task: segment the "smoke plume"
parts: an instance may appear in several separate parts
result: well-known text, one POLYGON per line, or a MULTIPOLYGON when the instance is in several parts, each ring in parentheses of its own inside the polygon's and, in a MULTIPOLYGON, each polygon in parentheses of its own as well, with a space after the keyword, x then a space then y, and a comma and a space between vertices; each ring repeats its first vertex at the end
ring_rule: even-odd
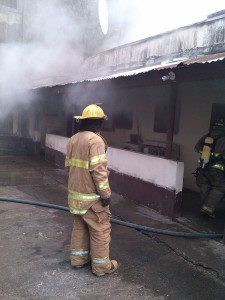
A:
POLYGON ((79 66, 83 57, 83 49, 80 47, 82 38, 80 34, 83 24, 77 22, 76 13, 73 6, 73 1, 69 4, 59 0, 29 0, 24 2, 23 21, 23 33, 22 42, 2 44, 0 46, 0 119, 4 118, 11 111, 15 104, 19 103, 23 104, 31 101, 31 94, 26 90, 43 85, 54 85, 54 83, 63 83, 79 78, 79 66))

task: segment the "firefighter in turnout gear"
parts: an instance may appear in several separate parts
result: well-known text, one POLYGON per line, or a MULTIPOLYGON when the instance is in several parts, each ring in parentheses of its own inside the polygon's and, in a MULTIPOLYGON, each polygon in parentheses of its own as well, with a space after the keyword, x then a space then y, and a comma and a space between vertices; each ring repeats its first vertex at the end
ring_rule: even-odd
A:
POLYGON ((225 118, 220 118, 214 125, 210 133, 202 137, 195 146, 195 150, 200 154, 199 166, 196 172, 196 182, 200 190, 201 198, 203 203, 200 212, 207 215, 211 217, 215 217, 215 208, 224 197, 225 195, 225 118))
POLYGON ((107 146, 106 142, 100 134, 100 130, 104 119, 108 118, 98 105, 92 104, 85 108, 81 116, 75 117, 79 122, 79 132, 70 138, 67 147, 67 153, 65 165, 69 170, 68 189, 68 199, 70 211, 74 216, 74 223, 71 240, 71 264, 75 267, 81 267, 91 262, 92 266, 92 272, 99 276, 112 273, 118 268, 118 263, 114 260, 110 260, 109 255, 110 233, 111 229, 110 222, 110 212, 109 208, 111 193, 108 179, 108 175, 106 153, 107 146))

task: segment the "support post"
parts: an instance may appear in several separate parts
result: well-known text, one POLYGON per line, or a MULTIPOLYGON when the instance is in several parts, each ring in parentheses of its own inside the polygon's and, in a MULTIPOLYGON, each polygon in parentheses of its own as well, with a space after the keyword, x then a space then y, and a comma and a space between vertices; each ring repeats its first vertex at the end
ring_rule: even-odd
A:
POLYGON ((167 159, 171 159, 172 157, 173 140, 174 132, 175 120, 176 112, 177 94, 177 83, 175 82, 174 81, 171 85, 171 89, 169 105, 168 114, 167 132, 166 147, 166 151, 165 156, 167 159))
POLYGON ((224 231, 223 242, 225 245, 225 228, 224 226, 224 231))

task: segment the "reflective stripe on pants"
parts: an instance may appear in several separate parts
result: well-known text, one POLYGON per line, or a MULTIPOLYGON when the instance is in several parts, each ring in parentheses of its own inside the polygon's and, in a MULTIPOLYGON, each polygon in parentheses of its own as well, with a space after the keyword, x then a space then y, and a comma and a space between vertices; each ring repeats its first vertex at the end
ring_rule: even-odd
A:
POLYGON ((85 255, 89 254, 89 250, 85 249, 71 249, 71 255, 79 255, 77 256, 81 255, 85 255))
POLYGON ((110 213, 108 208, 103 208, 100 203, 96 203, 93 207, 89 209, 85 215, 81 216, 75 215, 74 218, 74 225, 71 240, 71 249, 90 249, 90 255, 78 255, 75 257, 71 255, 71 264, 75 266, 84 264, 89 261, 91 255, 92 261, 92 268, 93 272, 97 273, 101 273, 103 269, 107 270, 111 268, 111 263, 109 259, 109 255, 110 233, 111 229, 110 220, 110 213))

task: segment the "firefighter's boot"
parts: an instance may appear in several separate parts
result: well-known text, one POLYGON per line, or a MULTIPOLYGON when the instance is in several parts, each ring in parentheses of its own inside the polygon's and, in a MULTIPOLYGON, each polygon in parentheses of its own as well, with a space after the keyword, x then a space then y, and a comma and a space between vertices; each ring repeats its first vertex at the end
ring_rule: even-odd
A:
POLYGON ((200 213, 208 216, 211 218, 215 218, 215 216, 214 211, 215 211, 214 209, 209 207, 205 205, 203 205, 200 210, 200 213))
POLYGON ((115 272, 118 268, 119 266, 117 261, 116 260, 112 260, 110 261, 111 263, 111 268, 107 270, 106 268, 106 270, 102 270, 102 272, 92 272, 97 276, 104 276, 106 274, 111 274, 115 272))

